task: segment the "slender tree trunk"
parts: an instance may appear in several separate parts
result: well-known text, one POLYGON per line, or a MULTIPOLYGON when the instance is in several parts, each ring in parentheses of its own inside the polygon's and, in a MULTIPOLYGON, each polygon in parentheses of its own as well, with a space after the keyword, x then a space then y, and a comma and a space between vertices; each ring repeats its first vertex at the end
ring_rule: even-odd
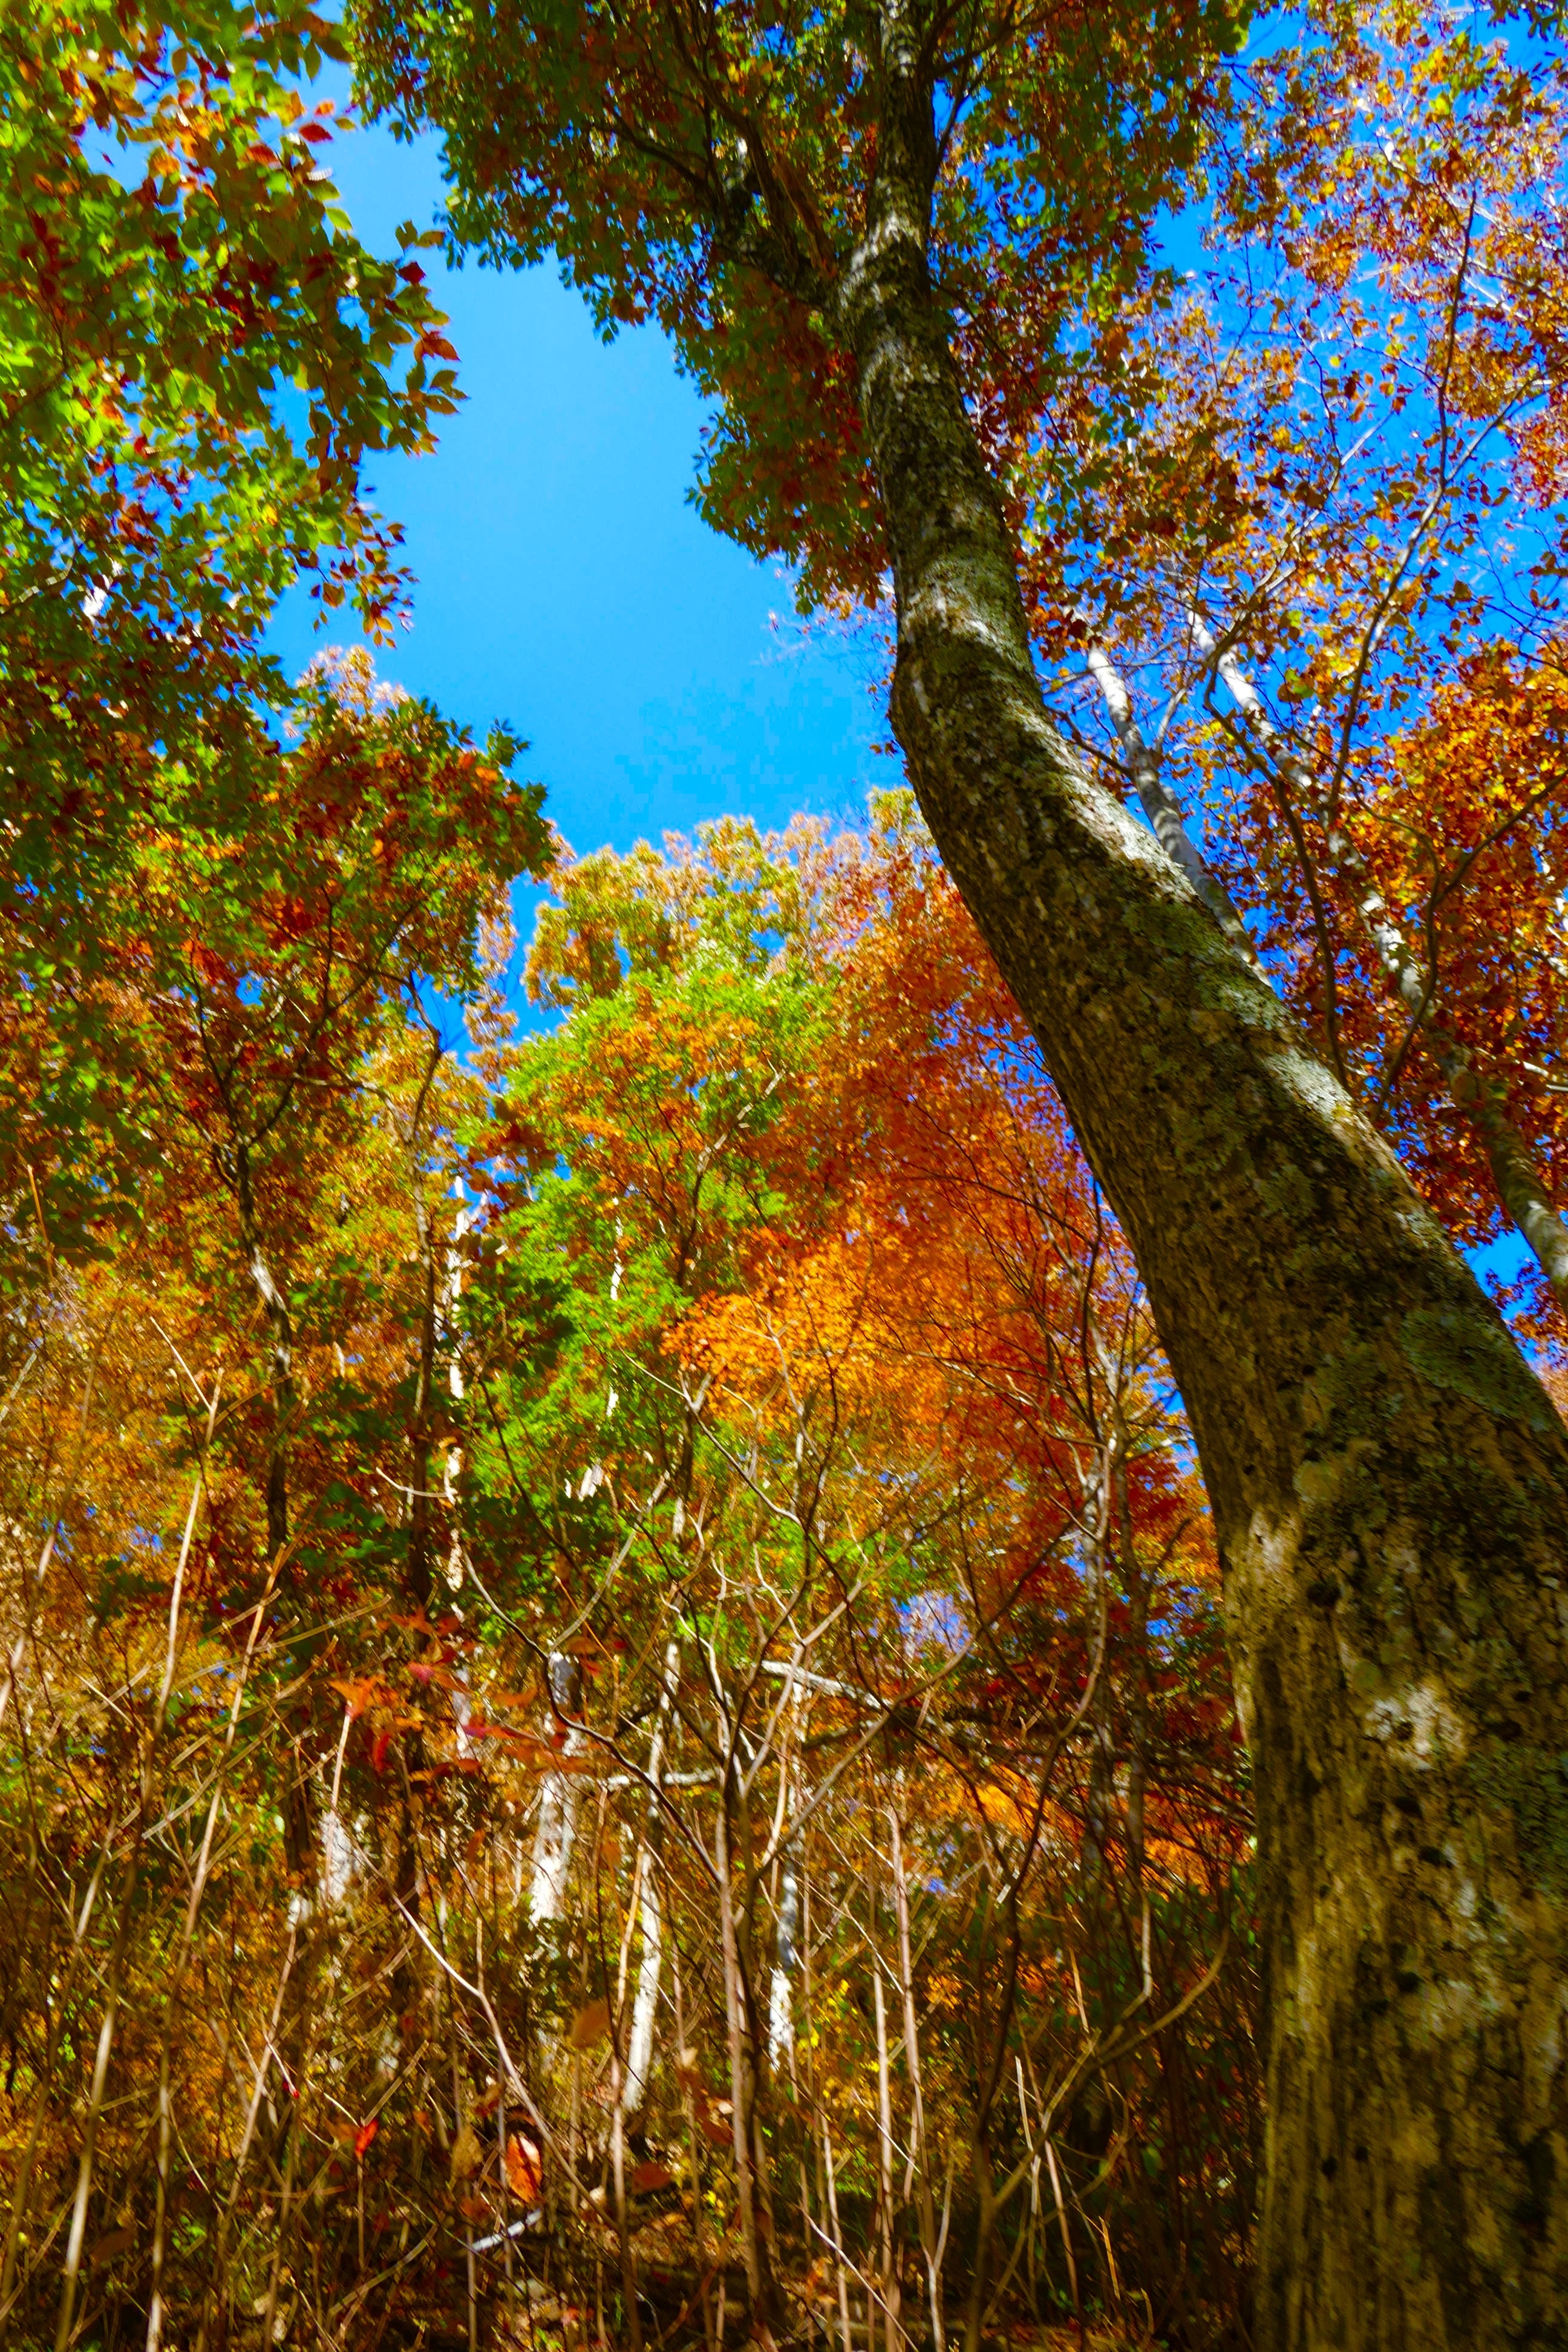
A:
POLYGON ((910 2144, 903 2193, 907 2200, 911 2184, 917 2188, 921 2248, 926 2268, 933 2352, 946 2352, 946 2330, 942 2291, 942 2263, 945 2234, 939 2240, 932 2194, 920 2056, 919 2027, 912 1971, 908 1888, 898 1807, 889 1810, 892 1870, 899 1937, 900 1976, 905 2033, 905 2060, 910 2089, 910 2144))
POLYGON ((1115 1441, 1108 1437, 1101 1446, 1083 1496, 1091 1575, 1092 1635, 1100 1658, 1087 1722, 1089 1749, 1085 1843, 1095 1885, 1101 1887, 1106 1874, 1115 1806, 1115 1761, 1112 1678, 1110 1669, 1110 1622, 1112 1589, 1113 1494, 1116 1463, 1115 1441))
POLYGON ((292 1328, 286 1294, 275 1276, 262 1244, 254 1195, 248 1147, 243 1141, 236 1145, 234 1159, 235 1188, 247 1264, 267 1316, 273 1395, 272 1428, 269 1442, 266 1499, 268 1552, 274 1561, 289 1541, 288 1462, 287 1444, 294 1402, 292 1377, 292 1328))
POLYGON ((827 2207, 831 2224, 837 2290, 843 2352, 853 2352, 853 2333, 849 2305, 842 2230, 837 2195, 837 2180, 829 2121, 825 2113, 822 2125, 827 2207))
MULTIPOLYGON (((731 2083, 731 2128, 738 2199, 753 2339, 765 2348, 773 2343, 772 2330, 779 2316, 779 2299, 773 2262, 771 2185, 758 2106, 757 2021, 752 2003, 751 1975, 742 1944, 744 1924, 734 1900, 728 1784, 720 1786, 714 1843, 731 2083)), ((749 1867, 743 1874, 748 1911, 754 1889, 749 1867)))
MULTIPOLYGON (((879 2122, 878 2272, 882 2305, 887 2352, 898 2352, 902 2340, 900 2281, 896 2255, 896 2219, 893 2194, 893 2147, 889 2061, 881 1954, 872 1950, 872 1981, 878 2062, 879 2122)), ((875 2341, 868 2308, 868 2336, 875 2341)))
POLYGON ((707 2260, 703 2226, 702 2161, 697 2126, 692 2066, 695 2055, 687 2043, 679 1938, 672 1945, 672 1972, 679 2060, 678 2068, 692 2190, 690 2206, 693 2257, 703 2324, 705 2352, 714 2352, 715 2331, 709 2285, 707 2260))
MULTIPOLYGON (((445 1054, 438 1034, 431 1029, 426 1061, 404 1129, 409 1193, 417 1243, 420 1286, 419 1359, 413 1413, 409 1429, 410 1500, 407 1583, 410 1595, 418 1609, 427 1610, 434 1580, 434 1526, 431 1465, 439 1289, 437 1229, 427 1193, 428 1173, 425 1154, 429 1137, 425 1118, 431 1089, 445 1054)), ((461 1219, 447 1253, 447 1283, 450 1307, 454 1307, 460 1278, 454 1249, 461 1231, 461 1219)))
POLYGON ((1125 1682, 1128 1727, 1128 1759, 1126 1820, 1128 1869, 1133 1890, 1142 1899, 1144 1890, 1149 1700, 1149 1654, 1148 1633, 1149 1579, 1135 1552, 1129 1496, 1127 1434, 1119 1410, 1112 1491, 1122 1583, 1128 1608, 1125 1682))
POLYGON ((774 1959, 771 1972, 768 2042, 769 2076, 774 2079, 794 2049, 793 1984, 799 1965, 800 1890, 795 1843, 792 1839, 781 1853, 774 1959))
POLYGON ((1043 708, 1003 515, 963 406, 926 258, 935 153, 931 92, 900 8, 883 13, 884 105, 866 232, 836 296, 884 504, 900 622, 892 714, 932 835, 1037 1036, 1081 1141, 1132 1244, 1198 1441, 1221 1547, 1237 1698, 1254 1758, 1266 1956, 1268 2115, 1257 2315, 1265 2352, 1517 2347, 1561 2341, 1568 2294, 1568 1676, 1562 1580, 1568 1572, 1568 1435, 1485 1297, 1410 1183, 1147 831, 1091 778, 1043 708))
POLYGON ((660 1782, 669 1717, 679 1678, 679 1643, 672 1640, 666 1647, 660 1702, 650 1743, 648 1777, 651 1786, 647 1806, 645 1849, 639 1888, 641 1949, 626 2072, 625 2110, 634 2117, 642 2115, 653 2063, 664 1941, 663 1900, 660 1873, 663 1846, 663 1822, 657 1792, 660 1782))
MULTIPOLYGON (((575 1832, 578 1795, 577 1778, 567 1772, 550 1772, 542 1781, 534 1848, 530 1914, 536 1923, 562 1917, 575 1832)), ((546 1728, 553 1731, 561 1718, 575 1722, 581 1713, 581 1670, 576 1658, 553 1651, 546 1663, 552 1709, 546 1728)), ((578 1753, 581 1736, 574 1730, 567 1732, 563 1751, 568 1757, 578 1753)))
POLYGON ((721 1790, 716 1825, 715 1844, 730 2080, 731 2135, 742 2242, 752 2312, 760 2321, 764 2301, 762 2248, 756 2221, 747 2106, 747 2070, 744 2063, 742 2010, 730 1864, 726 1790, 721 1790))
POLYGON ((420 1352, 413 1416, 409 1431, 410 1514, 407 1560, 407 1590, 417 1609, 427 1610, 433 1588, 432 1560, 431 1417, 437 1336, 437 1276, 433 1239, 422 1202, 419 1213, 421 1258, 420 1352))

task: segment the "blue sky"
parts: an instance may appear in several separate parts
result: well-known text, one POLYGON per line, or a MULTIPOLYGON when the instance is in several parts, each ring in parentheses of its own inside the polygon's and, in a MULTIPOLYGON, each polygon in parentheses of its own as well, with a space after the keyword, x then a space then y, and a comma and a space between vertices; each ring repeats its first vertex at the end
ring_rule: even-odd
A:
MULTIPOLYGON (((779 824, 798 810, 856 817, 871 783, 893 782, 892 762, 869 748, 887 730, 855 649, 831 638, 802 636, 786 579, 712 533, 687 502, 702 412, 660 336, 647 329, 602 345, 582 301, 546 270, 504 276, 471 266, 451 273, 428 255, 468 399, 431 457, 384 461, 371 473, 379 505, 405 526, 407 559, 417 577, 412 630, 377 658, 380 670, 482 734, 494 718, 509 721, 531 745, 519 769, 547 785, 549 814, 577 851, 631 843, 729 812, 779 824)), ((361 238, 375 251, 392 252, 397 222, 432 223, 440 194, 438 156, 430 142, 410 149, 375 130, 349 134, 330 151, 333 173, 361 238)), ((291 671, 348 633, 341 617, 313 635, 313 608, 300 596, 280 614, 271 639, 291 671)))

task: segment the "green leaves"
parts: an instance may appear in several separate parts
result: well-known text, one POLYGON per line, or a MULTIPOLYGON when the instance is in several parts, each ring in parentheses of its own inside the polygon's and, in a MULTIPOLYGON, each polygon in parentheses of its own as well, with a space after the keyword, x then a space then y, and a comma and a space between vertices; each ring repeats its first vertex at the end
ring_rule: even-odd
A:
POLYGON ((838 298, 875 208, 879 153, 906 137, 931 161, 930 265, 950 314, 966 392, 994 465, 1004 476, 1029 445, 1049 396, 1093 373, 1079 322, 1151 278, 1150 226, 1162 206, 1178 206, 1208 131, 1221 57, 1236 47, 1247 11, 1225 7, 1102 7, 1023 21, 1010 6, 924 6, 909 11, 910 84, 895 93, 889 23, 859 5, 742 5, 691 14, 647 0, 613 10, 552 0, 503 0, 500 6, 361 0, 353 11, 357 70, 370 103, 405 129, 433 122, 447 139, 449 241, 514 266, 555 254, 605 329, 655 318, 715 408, 702 456, 700 503, 708 520, 751 549, 797 562, 804 602, 877 601, 886 568, 877 496, 861 434, 858 386, 838 320, 838 298))
POLYGON ((134 1214, 130 1171, 164 1150, 167 1073, 149 1055, 146 1001, 182 1005, 197 980, 210 992, 309 961, 312 929, 329 919, 373 963, 396 939, 405 964, 461 991, 478 983, 476 928, 498 885, 546 854, 537 793, 500 782, 510 754, 488 761, 420 705, 353 712, 328 677, 290 690, 262 643, 279 597, 300 583, 384 636, 407 592, 397 532, 361 493, 366 453, 422 450, 456 398, 455 355, 427 291, 412 225, 391 258, 371 255, 351 233, 326 166, 345 121, 310 100, 309 79, 342 44, 301 0, 251 10, 213 0, 142 11, 48 4, 8 17, 0 43, 0 906, 7 954, 0 1003, 0 1190, 12 1196, 27 1167, 65 1247, 80 1247, 94 1217, 134 1214), (468 848, 483 842, 495 862, 481 877, 468 848))
POLYGON ((395 532, 362 500, 358 473, 365 451, 428 446, 433 412, 451 402, 450 371, 414 385, 405 354, 438 324, 416 264, 374 258, 341 225, 320 160, 336 129, 327 107, 309 118, 297 82, 340 46, 329 28, 296 0, 255 14, 218 0, 138 16, 103 5, 68 11, 52 3, 10 16, 0 41, 0 774, 7 823, 4 898, 12 956, 39 986, 61 971, 97 972, 123 898, 130 834, 149 818, 200 842, 233 838, 249 818, 273 752, 268 730, 289 696, 260 638, 279 594, 307 577, 328 604, 352 601, 371 631, 384 631, 405 590, 395 532))

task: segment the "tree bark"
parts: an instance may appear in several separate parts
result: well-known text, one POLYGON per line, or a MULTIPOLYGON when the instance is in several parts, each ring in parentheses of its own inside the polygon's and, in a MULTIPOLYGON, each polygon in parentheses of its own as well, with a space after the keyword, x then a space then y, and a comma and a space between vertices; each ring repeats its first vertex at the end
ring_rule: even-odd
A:
POLYGON ((664 1826, 658 1794, 669 1724, 679 1680, 680 1656, 679 1641, 671 1640, 666 1645, 660 1699, 651 1739, 647 1772, 649 1789, 645 1822, 643 1865, 640 1882, 640 1922, 642 1947, 626 2073, 625 2106, 630 2116, 640 2116, 646 2105, 654 2056, 664 1942, 663 1895, 660 1880, 664 1844, 664 1826))
MULTIPOLYGON (((563 1917, 578 1811, 578 1783, 570 1772, 547 1772, 542 1783, 533 1857, 530 1913, 535 1924, 563 1917)), ((551 1652, 546 1664, 551 1707, 545 1728, 552 1734, 561 1720, 572 1724, 581 1716, 581 1669, 577 1659, 563 1653, 551 1652)), ((570 1758, 581 1751, 581 1734, 570 1727, 563 1745, 563 1756, 570 1758)))
POLYGON ((233 1154, 234 1186, 247 1264, 263 1306, 268 1323, 273 1400, 266 1492, 268 1556, 275 1561, 289 1542, 288 1443, 293 1413, 292 1327, 285 1291, 274 1276, 262 1243, 253 1189, 248 1144, 239 1139, 233 1154))
POLYGON ((1196 1434, 1219 1537, 1238 1702, 1255 1762, 1266 1958, 1268 2114, 1257 2318, 1265 2352, 1542 2346, 1568 2342, 1568 1764, 1563 1579, 1568 1572, 1568 1435, 1477 1284, 1405 1175, 1152 838, 1085 770, 1043 707, 1000 504, 967 417, 926 259, 936 154, 930 91, 894 0, 883 16, 884 106, 865 232, 835 295, 884 502, 900 625, 892 718, 935 841, 1037 1035, 1089 1157, 1131 1239, 1196 1434))

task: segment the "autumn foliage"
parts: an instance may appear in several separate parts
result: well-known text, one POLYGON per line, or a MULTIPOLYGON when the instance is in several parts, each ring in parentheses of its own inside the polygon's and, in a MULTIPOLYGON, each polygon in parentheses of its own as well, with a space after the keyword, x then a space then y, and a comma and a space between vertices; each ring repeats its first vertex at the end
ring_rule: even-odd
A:
MULTIPOLYGON (((1249 2347, 1262 2067, 1249 1775, 1222 1643, 1220 1565, 1188 1427, 1135 1265, 1021 1017, 903 791, 874 794, 860 829, 722 822, 662 845, 573 855, 503 726, 480 740, 339 653, 289 685, 265 650, 278 598, 300 586, 384 637, 410 584, 362 476, 374 453, 426 448, 457 383, 418 252, 445 240, 510 263, 561 256, 607 329, 657 321, 710 400, 698 497, 707 519, 794 575, 828 625, 887 608, 885 524, 835 290, 878 164, 872 26, 854 9, 360 5, 351 14, 363 92, 404 128, 440 122, 454 177, 444 226, 367 253, 324 173, 343 119, 310 93, 342 36, 307 8, 15 11, 0 35, 0 2332, 23 2347, 1249 2347), (549 884, 519 986, 509 894, 523 874, 549 884)), ((1380 3, 1296 11, 1251 48, 1223 6, 931 11, 926 63, 953 110, 935 161, 931 262, 1041 667, 1086 766, 1142 812, 1309 1041, 1490 1279, 1562 1405, 1568 1269, 1565 1012, 1564 87, 1544 16, 1473 22, 1380 3)))
MULTIPOLYGON (((237 991, 198 953, 187 999, 156 1006, 186 1122, 161 1212, 46 1274, 7 1370, 8 1589, 17 1631, 5 1682, 9 2231, 4 2290, 20 2341, 163 2329, 238 2342, 315 2322, 356 2342, 532 2326, 549 2338, 655 2326, 716 2336, 727 2280, 775 2330, 904 2336, 1160 2317, 1196 2340, 1231 2340, 1243 2323, 1252 2073, 1246 1782, 1220 1661, 1208 1524, 1135 1277, 968 921, 896 797, 862 836, 714 827, 697 845, 561 862, 529 963, 531 988, 568 1017, 517 1043, 475 997, 486 1079, 444 1054, 408 990, 336 1003, 303 887, 258 908, 277 980, 237 991), (204 1154, 221 1181, 175 1184, 204 1154)), ((331 706, 313 764, 396 719, 331 706)))

